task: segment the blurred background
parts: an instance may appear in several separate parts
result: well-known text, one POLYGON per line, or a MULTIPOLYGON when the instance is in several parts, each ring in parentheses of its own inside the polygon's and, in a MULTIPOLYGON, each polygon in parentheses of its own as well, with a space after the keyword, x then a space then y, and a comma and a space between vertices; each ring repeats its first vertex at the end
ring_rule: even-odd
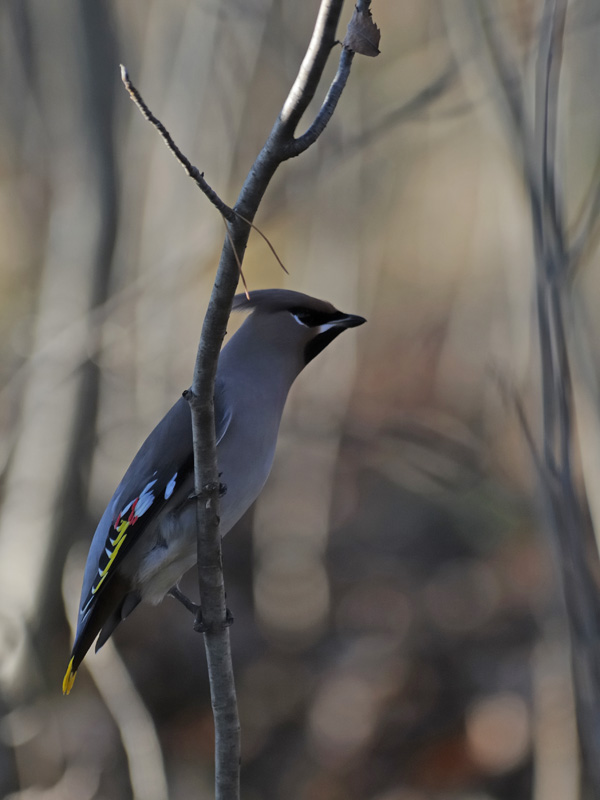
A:
MULTIPOLYGON (((247 800, 571 800, 581 796, 567 634, 555 567, 537 500, 537 481, 527 443, 505 389, 520 396, 536 440, 541 430, 531 220, 516 147, 506 123, 506 108, 482 31, 482 19, 499 28, 519 67, 525 98, 531 95, 541 5, 534 0, 491 3, 456 0, 373 0, 383 51, 377 59, 357 58, 335 117, 316 146, 278 171, 256 220, 291 273, 286 277, 261 238, 253 234, 243 268, 250 289, 279 286, 308 292, 368 318, 369 324, 340 338, 299 377, 287 407, 273 473, 260 499, 223 544, 243 742, 242 793, 247 800)), ((3 0, 0 17, 0 795, 18 800, 212 797, 213 732, 203 645, 184 609, 168 599, 158 608, 139 608, 97 656, 90 653, 68 699, 61 692, 85 556, 98 519, 137 447, 190 381, 200 330, 224 234, 223 224, 128 98, 119 78, 120 62, 179 145, 225 201, 231 205, 291 86, 310 35, 318 3, 287 0, 3 0)), ((600 123, 600 12, 594 0, 573 0, 569 6, 559 98, 559 152, 565 204, 573 221, 596 177, 600 123)), ((600 292, 593 239, 588 241, 572 289, 588 334, 576 381, 582 454, 578 469, 590 487, 598 476, 596 411, 585 381, 600 335, 593 312, 600 292)), ((194 574, 181 587, 196 597, 194 574)), ((346 4, 340 38, 353 8, 346 4)))

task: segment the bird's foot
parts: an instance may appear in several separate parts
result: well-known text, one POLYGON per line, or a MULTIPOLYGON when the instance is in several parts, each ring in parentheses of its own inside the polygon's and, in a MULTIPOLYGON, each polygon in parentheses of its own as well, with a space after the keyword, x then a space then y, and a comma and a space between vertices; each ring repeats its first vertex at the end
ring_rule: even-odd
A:
POLYGON ((187 610, 196 615, 201 615, 201 609, 200 605, 195 603, 186 596, 177 586, 174 586, 166 593, 170 596, 177 600, 184 605, 187 610))
POLYGON ((205 485, 201 494, 199 496, 193 492, 184 500, 182 505, 189 506, 187 505, 195 504, 199 498, 205 499, 206 495, 210 495, 215 489, 218 489, 219 498, 222 498, 227 492, 227 485, 223 483, 219 482, 217 483, 210 483, 205 485))
MULTIPOLYGON (((212 493, 215 489, 218 489, 219 497, 223 497, 227 492, 227 485, 220 482, 214 483, 208 483, 204 485, 203 490, 202 496, 212 493)), ((193 500, 197 499, 197 495, 193 495, 193 500)))
MULTIPOLYGON (((201 608, 198 607, 194 624, 194 631, 201 633, 206 633, 211 630, 210 626, 204 621, 201 608)), ((228 627, 233 624, 234 618, 228 607, 226 607, 226 612, 225 619, 223 623, 223 628, 228 627)))
MULTIPOLYGON (((210 628, 203 619, 201 605, 195 603, 186 596, 177 586, 173 586, 167 593, 167 594, 180 602, 189 611, 195 615, 194 628, 196 632, 204 633, 208 632, 210 628)), ((228 627, 234 622, 234 618, 230 610, 226 606, 226 613, 223 627, 228 627)))

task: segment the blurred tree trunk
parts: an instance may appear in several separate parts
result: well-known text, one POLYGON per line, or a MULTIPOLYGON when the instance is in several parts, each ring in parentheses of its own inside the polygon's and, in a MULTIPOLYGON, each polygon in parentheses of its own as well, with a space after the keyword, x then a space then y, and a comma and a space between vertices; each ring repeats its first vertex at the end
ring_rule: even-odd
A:
MULTIPOLYGON (((32 2, 22 7, 31 35, 30 78, 36 90, 37 106, 26 123, 30 126, 43 125, 47 180, 50 196, 48 231, 40 277, 35 328, 25 384, 21 392, 21 412, 0 515, 0 585, 2 612, 2 679, 6 691, 24 690, 32 676, 34 651, 48 652, 46 645, 62 614, 59 579, 66 552, 86 520, 85 508, 99 394, 99 376, 95 358, 101 331, 89 313, 103 303, 108 296, 117 218, 117 197, 112 136, 115 89, 118 81, 116 50, 109 6, 75 0, 64 0, 51 4, 32 2)), ((49 666, 40 655, 36 665, 44 676, 49 666)))

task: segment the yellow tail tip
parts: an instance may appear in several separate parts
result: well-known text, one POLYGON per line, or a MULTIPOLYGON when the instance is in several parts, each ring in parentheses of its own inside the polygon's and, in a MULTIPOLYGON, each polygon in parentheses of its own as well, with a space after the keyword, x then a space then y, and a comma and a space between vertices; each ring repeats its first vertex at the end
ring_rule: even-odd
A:
POLYGON ((66 672, 63 681, 63 695, 68 695, 70 692, 73 686, 77 672, 77 670, 73 670, 73 664, 74 658, 71 658, 66 672))

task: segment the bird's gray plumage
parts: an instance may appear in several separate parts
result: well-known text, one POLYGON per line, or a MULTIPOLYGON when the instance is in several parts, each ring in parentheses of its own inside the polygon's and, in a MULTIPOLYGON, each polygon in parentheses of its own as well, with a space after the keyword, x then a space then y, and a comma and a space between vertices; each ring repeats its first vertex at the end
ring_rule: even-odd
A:
MULTIPOLYGON (((195 507, 187 501, 193 490, 193 458, 190 408, 181 397, 146 439, 119 484, 98 525, 90 547, 84 575, 76 637, 63 688, 68 693, 80 662, 98 635, 97 649, 142 599, 157 604, 196 561, 195 507)), ((263 290, 234 298, 233 309, 252 312, 222 351, 219 361, 214 399, 219 470, 227 490, 221 502, 221 534, 226 534, 259 494, 271 469, 280 421, 290 386, 303 367, 346 328, 362 324, 364 319, 338 311, 333 305, 295 291, 263 290)))

